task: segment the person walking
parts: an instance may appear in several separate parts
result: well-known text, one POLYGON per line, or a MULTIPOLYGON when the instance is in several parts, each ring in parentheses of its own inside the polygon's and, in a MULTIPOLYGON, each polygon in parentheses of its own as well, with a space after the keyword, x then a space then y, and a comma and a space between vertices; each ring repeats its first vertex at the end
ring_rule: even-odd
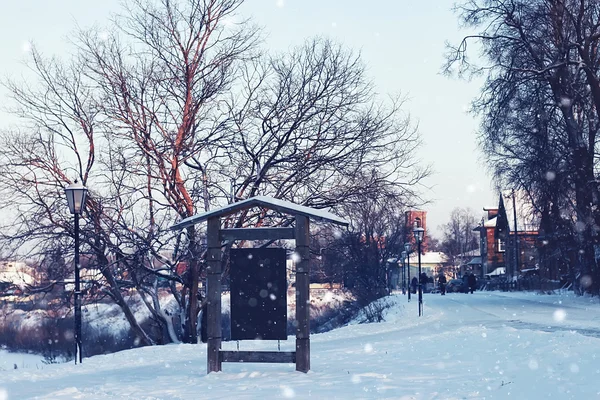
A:
POLYGON ((476 291, 477 281, 477 280, 474 274, 472 273, 471 272, 467 279, 468 283, 469 291, 472 295, 474 291, 475 289, 476 291))
POLYGON ((441 294, 441 295, 445 295, 446 291, 446 286, 447 280, 444 274, 442 273, 441 272, 438 280, 439 286, 439 287, 441 294))
POLYGON ((412 293, 415 294, 416 294, 417 289, 418 281, 417 277, 413 277, 411 281, 411 285, 412 293))
POLYGON ((428 278, 427 274, 424 272, 423 271, 420 275, 420 281, 422 289, 422 292, 425 293, 427 292, 427 288, 428 278))

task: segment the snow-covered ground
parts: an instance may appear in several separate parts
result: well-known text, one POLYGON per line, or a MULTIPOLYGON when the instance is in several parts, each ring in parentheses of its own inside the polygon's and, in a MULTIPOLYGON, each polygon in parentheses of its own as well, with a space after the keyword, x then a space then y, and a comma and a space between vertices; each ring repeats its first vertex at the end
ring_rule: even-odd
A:
MULTIPOLYGON (((338 330, 311 336, 311 371, 307 374, 295 372, 293 364, 250 364, 224 363, 222 372, 206 375, 206 345, 174 345, 136 349, 85 359, 82 365, 64 364, 54 365, 26 362, 13 358, 0 374, 0 400, 36 398, 45 399, 260 399, 264 398, 375 399, 600 399, 600 305, 596 299, 514 293, 483 292, 473 294, 425 295, 425 316, 418 318, 415 297, 410 304, 402 295, 392 296, 397 304, 388 313, 386 322, 374 324, 352 324, 338 330), (24 366, 12 370, 14 363, 24 366)), ((277 342, 245 342, 240 342, 240 350, 259 349, 277 351, 277 342)), ((293 350, 294 339, 281 342, 281 350, 293 350)), ((224 343, 224 349, 236 350, 236 343, 224 343)))

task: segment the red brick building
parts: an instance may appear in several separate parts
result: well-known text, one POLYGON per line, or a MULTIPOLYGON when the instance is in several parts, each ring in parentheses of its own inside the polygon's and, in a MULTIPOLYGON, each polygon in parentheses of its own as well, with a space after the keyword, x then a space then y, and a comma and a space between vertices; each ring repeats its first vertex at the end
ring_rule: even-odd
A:
POLYGON ((425 229, 423 241, 421 245, 421 253, 423 254, 427 252, 428 246, 428 239, 429 235, 427 229, 427 212, 418 210, 410 210, 405 212, 405 243, 411 243, 412 249, 415 250, 417 249, 417 245, 415 241, 413 233, 413 228, 416 226, 425 229))
POLYGON ((499 207, 485 207, 482 209, 486 212, 486 216, 482 220, 480 225, 473 230, 478 231, 480 235, 480 245, 481 265, 480 278, 495 271, 499 272, 498 268, 505 268, 505 242, 503 238, 496 235, 496 228, 498 220, 499 207))
POLYGON ((511 193, 509 200, 505 203, 506 194, 500 194, 498 207, 485 207, 484 210, 487 214, 478 228, 473 229, 480 232, 480 246, 482 267, 481 276, 492 273, 502 273, 508 276, 518 276, 522 271, 537 268, 539 259, 538 250, 538 232, 531 217, 517 194, 514 202, 512 198, 515 194, 511 193))

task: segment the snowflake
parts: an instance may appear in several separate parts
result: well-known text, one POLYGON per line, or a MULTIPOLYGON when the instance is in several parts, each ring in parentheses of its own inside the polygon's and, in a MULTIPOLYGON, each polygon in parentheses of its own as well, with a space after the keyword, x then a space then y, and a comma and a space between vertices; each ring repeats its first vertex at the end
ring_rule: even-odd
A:
POLYGON ((556 310, 555 310, 553 314, 553 319, 557 322, 563 322, 565 319, 567 314, 565 310, 560 308, 556 310))
POLYGON ((559 100, 559 105, 562 107, 570 107, 572 103, 572 101, 570 98, 566 97, 561 97, 560 102, 559 100))
POLYGON ((293 398, 295 397, 295 393, 293 389, 287 386, 281 386, 281 393, 284 398, 293 398))

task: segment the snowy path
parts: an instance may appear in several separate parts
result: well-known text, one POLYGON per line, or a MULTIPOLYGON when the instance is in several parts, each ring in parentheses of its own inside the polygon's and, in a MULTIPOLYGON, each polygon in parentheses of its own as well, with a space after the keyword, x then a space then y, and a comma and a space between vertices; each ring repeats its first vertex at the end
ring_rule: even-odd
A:
MULTIPOLYGON (((408 304, 402 295, 392 296, 397 302, 384 323, 353 325, 327 333, 312 336, 312 370, 307 374, 296 373, 292 364, 224 364, 222 373, 207 375, 205 345, 174 345, 139 349, 85 359, 83 365, 41 365, 35 368, 2 371, 0 375, 0 400, 36 398, 45 399, 261 399, 265 398, 372 399, 600 399, 600 304, 588 299, 515 293, 474 293, 476 294, 425 295, 425 316, 418 318, 416 300, 408 304)), ((257 349, 277 350, 274 342, 241 342, 240 350, 257 349)), ((292 350, 294 340, 282 342, 281 350, 292 350)), ((235 350, 236 343, 224 343, 225 348, 235 350)))

